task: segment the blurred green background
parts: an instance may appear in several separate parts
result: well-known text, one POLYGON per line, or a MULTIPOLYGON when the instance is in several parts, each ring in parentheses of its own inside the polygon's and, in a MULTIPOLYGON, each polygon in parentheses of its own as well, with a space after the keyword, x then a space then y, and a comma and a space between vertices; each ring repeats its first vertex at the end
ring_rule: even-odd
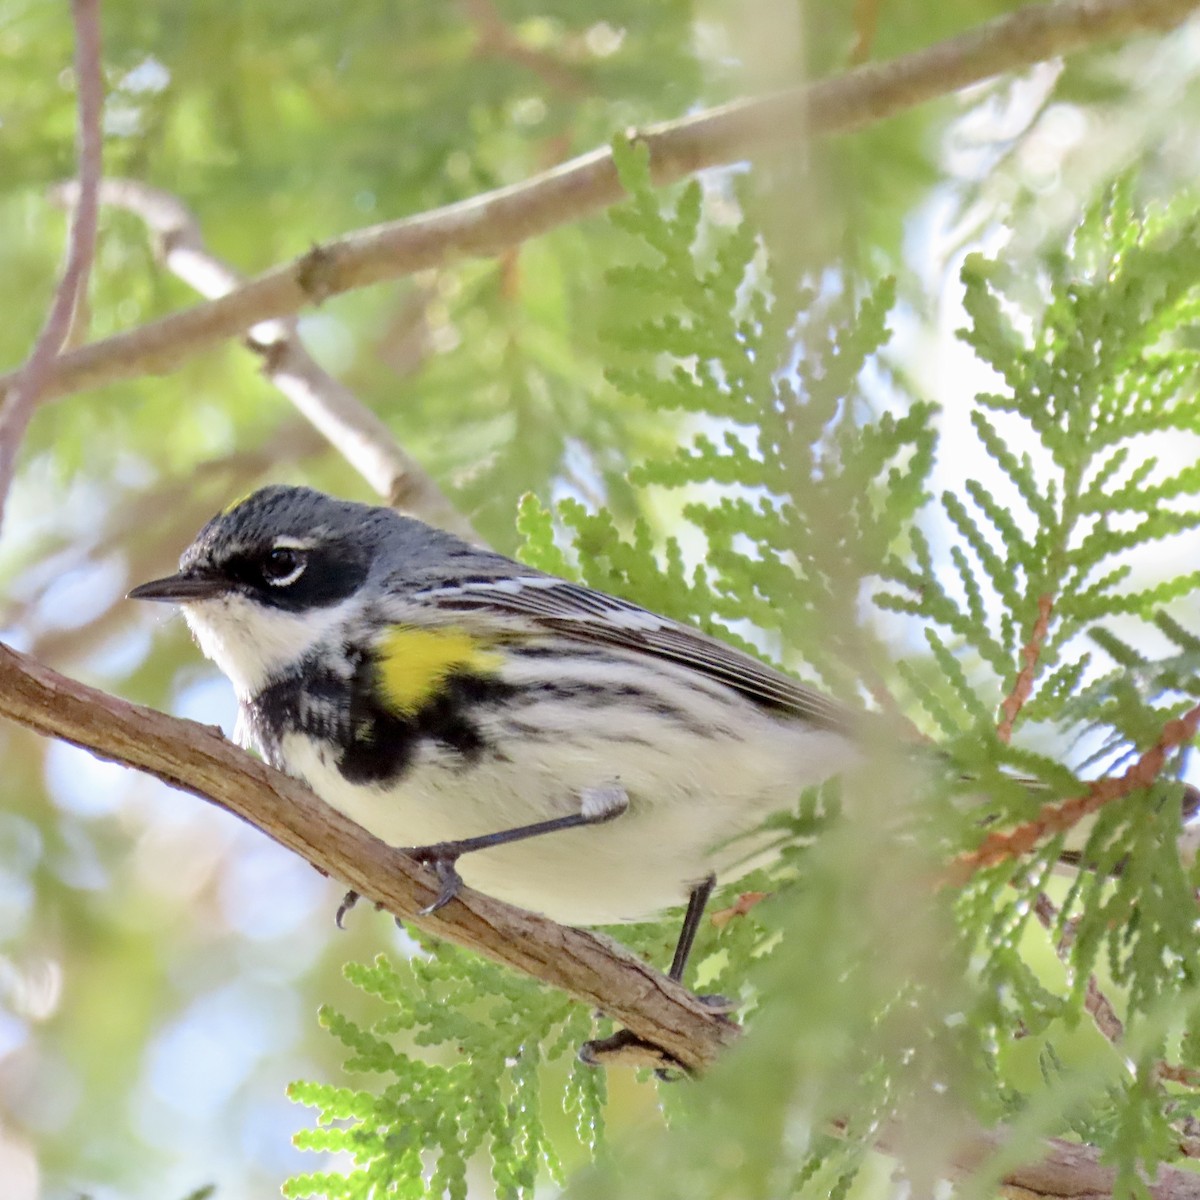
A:
MULTIPOLYGON (((180 1197, 209 1182, 228 1200, 265 1194, 303 1164, 288 1137, 308 1116, 283 1098, 288 1080, 338 1077, 340 1054, 313 1018, 319 1001, 356 1005, 339 967, 403 941, 388 919, 362 910, 337 934, 331 917, 341 890, 251 830, 192 798, 8 726, 0 727, 0 1191, 6 1196, 180 1197)), ((757 89, 845 70, 869 31, 871 5, 657 0, 465 0, 461 3, 139 3, 111 0, 104 4, 105 169, 176 193, 196 214, 210 249, 252 274, 332 236, 511 184, 625 131, 757 89)), ((959 323, 957 268, 965 249, 1007 243, 1014 264, 1060 236, 1098 180, 1136 160, 1147 193, 1167 197, 1196 174, 1200 35, 1193 26, 973 89, 851 136, 798 148, 754 168, 772 240, 821 271, 897 275, 900 295, 888 368, 946 406, 947 473, 971 469, 955 457, 956 403, 985 379, 953 332, 959 323)), ((148 377, 45 404, 32 425, 0 544, 0 636, 57 668, 136 700, 232 728, 233 697, 172 616, 123 602, 128 585, 163 573, 206 517, 261 481, 302 481, 363 500, 369 491, 262 377, 253 355, 231 343, 164 377, 148 377)), ((628 487, 628 467, 680 437, 677 418, 640 407, 605 383, 614 352, 600 336, 611 316, 604 274, 627 250, 621 233, 595 217, 483 262, 470 262, 338 298, 303 316, 300 330, 316 356, 378 413, 494 546, 513 550, 518 497, 575 498, 671 529, 678 504, 628 487)), ((52 296, 67 223, 46 190, 72 173, 74 106, 69 9, 48 0, 0 0, 0 367, 17 366, 31 347, 52 296)), ((133 327, 196 298, 156 263, 144 226, 132 215, 104 210, 87 314, 89 340, 133 327)), ((895 0, 877 5, 873 59, 920 47, 1014 7, 994 0, 895 0)), ((610 1128, 637 1127, 657 1106, 653 1090, 614 1075, 610 1128)), ((710 220, 729 219, 728 171, 705 175, 710 220)))

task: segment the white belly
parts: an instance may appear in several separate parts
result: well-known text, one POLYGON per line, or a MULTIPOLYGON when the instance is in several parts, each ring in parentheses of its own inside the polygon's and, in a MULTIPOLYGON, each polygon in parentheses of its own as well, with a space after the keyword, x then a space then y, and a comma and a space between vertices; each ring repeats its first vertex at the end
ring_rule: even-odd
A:
POLYGON ((518 765, 492 756, 464 769, 460 760, 427 745, 399 783, 383 786, 349 785, 337 769, 333 750, 324 755, 306 738, 288 734, 281 747, 290 772, 305 780, 323 799, 390 845, 411 847, 492 833, 579 811, 579 794, 586 789, 618 785, 630 797, 628 810, 608 823, 555 833, 464 855, 457 866, 468 886, 568 924, 608 924, 645 919, 684 901, 691 887, 712 872, 733 879, 757 864, 753 834, 768 813, 793 806, 803 788, 832 776, 855 761, 858 754, 845 736, 763 716, 761 738, 690 740, 675 753, 659 728, 645 744, 623 744, 616 762, 612 742, 541 742, 529 747, 518 765))

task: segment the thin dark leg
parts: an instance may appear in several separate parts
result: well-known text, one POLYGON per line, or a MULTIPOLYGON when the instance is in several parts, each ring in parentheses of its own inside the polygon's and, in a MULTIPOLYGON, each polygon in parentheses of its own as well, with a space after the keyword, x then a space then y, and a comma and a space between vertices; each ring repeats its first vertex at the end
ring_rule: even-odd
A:
MULTIPOLYGON (((681 982, 708 902, 715 887, 716 877, 711 875, 691 889, 683 924, 668 974, 674 981, 681 982)), ((580 1059, 589 1065, 599 1065, 618 1061, 621 1055, 633 1050, 642 1053, 655 1050, 626 1028, 603 1040, 586 1042, 580 1051, 580 1059)), ((674 1082, 690 1073, 684 1068, 677 1065, 656 1067, 654 1071, 655 1077, 664 1082, 674 1082)), ((704 1001, 716 1001, 713 1007, 719 1011, 727 1011, 732 1005, 722 997, 697 997, 704 1001)), ((660 1050, 659 1055, 663 1058, 670 1057, 660 1050)))
POLYGON ((619 804, 595 814, 576 813, 480 836, 407 849, 409 855, 433 867, 442 887, 435 900, 421 911, 421 915, 429 915, 443 907, 456 896, 463 883, 455 867, 457 859, 464 854, 568 829, 608 822, 625 812, 626 804, 619 804))
POLYGON ((705 880, 693 887, 689 895, 688 905, 668 975, 671 979, 682 982, 686 966, 697 935, 704 912, 716 884, 715 875, 709 875, 705 880))
MULTIPOLYGON (((682 983, 685 970, 706 908, 716 883, 715 875, 711 875, 693 887, 689 895, 688 905, 668 975, 671 979, 682 983)), ((664 1082, 674 1082, 685 1074, 670 1068, 657 1068, 654 1072, 656 1078, 664 1082)))

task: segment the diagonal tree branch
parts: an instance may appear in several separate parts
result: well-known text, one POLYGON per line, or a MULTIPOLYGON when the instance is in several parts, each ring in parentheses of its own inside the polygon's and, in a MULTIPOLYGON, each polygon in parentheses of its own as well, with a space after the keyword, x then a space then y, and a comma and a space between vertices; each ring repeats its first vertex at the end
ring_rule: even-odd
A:
POLYGON ((101 120, 104 93, 102 75, 99 0, 73 0, 72 9, 75 26, 75 70, 77 94, 77 138, 79 183, 79 201, 71 221, 65 265, 49 313, 27 361, 7 387, 0 386, 0 521, 15 470, 19 449, 30 420, 54 372, 54 362, 69 333, 79 300, 85 292, 94 256, 98 210, 98 190, 102 169, 102 143, 101 120))
MULTIPOLYGON (((605 147, 520 183, 418 216, 361 230, 331 241, 253 279, 223 297, 74 351, 56 361, 43 393, 47 399, 151 372, 167 372, 196 354, 263 321, 292 314, 339 293, 442 265, 461 257, 494 255, 517 243, 593 214, 620 199, 622 193, 610 150, 605 147)), ((861 67, 835 78, 765 97, 742 100, 634 133, 649 149, 654 179, 666 184, 706 168, 738 162, 768 148, 864 127, 988 78, 1130 35, 1169 29, 1200 7, 1200 0, 1061 0, 1051 4, 1030 6, 925 49, 886 63, 861 67)), ((0 375, 0 395, 12 388, 16 378, 0 375)))
MULTIPOLYGON (((244 336, 244 344, 262 360, 264 374, 388 504, 477 542, 478 536, 427 472, 401 447, 383 420, 311 356, 299 335, 295 318, 259 322, 244 336)), ((175 195, 133 179, 107 179, 100 184, 99 203, 128 211, 141 218, 155 239, 157 255, 177 277, 211 300, 226 295, 244 284, 244 276, 208 250, 194 214, 175 195)), ((72 181, 54 190, 53 197, 66 205, 76 205, 80 197, 80 185, 72 181)))
POLYGON ((459 899, 431 918, 417 915, 436 895, 440 887, 419 863, 375 838, 322 801, 300 783, 260 762, 225 739, 219 730, 121 700, 67 678, 0 643, 0 714, 40 733, 72 743, 106 759, 147 772, 165 782, 214 803, 255 826, 314 865, 402 919, 475 950, 602 1009, 648 1043, 661 1047, 687 1068, 702 1069, 737 1037, 739 1027, 707 1008, 687 990, 602 936, 567 928, 464 888, 459 899))
MULTIPOLYGON (((402 852, 387 846, 315 797, 307 788, 236 748, 215 729, 138 706, 66 678, 0 643, 0 715, 43 735, 67 741, 102 758, 141 770, 237 815, 395 915, 598 1006, 638 1036, 692 1069, 705 1068, 738 1039, 738 1027, 708 1008, 684 989, 603 936, 560 926, 467 889, 435 918, 416 915, 439 888, 420 866, 402 852)), ((1099 1198, 1112 1195, 1115 1173, 1092 1147, 1049 1138, 1031 1158, 1002 1172, 1003 1185, 1035 1197, 1099 1198)), ((1010 1154, 1010 1132, 1001 1128, 979 1133, 952 1149, 948 1159, 955 1177, 974 1177, 1010 1154)), ((1200 1175, 1164 1165, 1147 1187, 1153 1200, 1200 1200, 1200 1175)), ((881 1130, 879 1146, 886 1153, 897 1130, 881 1130)))

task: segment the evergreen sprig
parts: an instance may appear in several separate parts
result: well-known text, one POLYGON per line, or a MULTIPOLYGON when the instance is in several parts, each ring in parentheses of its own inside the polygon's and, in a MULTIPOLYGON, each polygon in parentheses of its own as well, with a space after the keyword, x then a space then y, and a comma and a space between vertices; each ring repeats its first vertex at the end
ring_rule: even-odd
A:
POLYGON ((337 1200, 384 1195, 466 1198, 469 1163, 482 1150, 489 1156, 498 1197, 531 1197, 542 1170, 561 1183, 566 1140, 579 1139, 574 1155, 596 1153, 603 1135, 604 1076, 572 1060, 563 1101, 572 1118, 570 1128, 549 1131, 541 1092, 543 1067, 571 1056, 592 1029, 587 1011, 561 995, 456 948, 430 940, 399 968, 382 955, 371 965, 348 963, 345 978, 376 1002, 382 1014, 366 1028, 329 1006, 322 1008, 321 1022, 347 1048, 346 1071, 379 1076, 379 1088, 357 1089, 307 1082, 292 1084, 291 1098, 319 1111, 319 1126, 295 1135, 300 1149, 347 1154, 354 1164, 347 1172, 308 1173, 289 1180, 284 1193, 291 1197, 322 1196, 337 1200))
POLYGON ((970 420, 980 445, 997 466, 1004 490, 996 493, 977 480, 941 495, 957 586, 949 585, 924 536, 914 531, 912 559, 896 555, 883 574, 900 589, 876 596, 878 604, 942 627, 993 671, 994 706, 1012 685, 1044 605, 1052 605, 1052 617, 1037 649, 1037 685, 1017 717, 1018 723, 1054 719, 1089 666, 1078 637, 1093 622, 1127 615, 1151 622, 1162 607, 1200 586, 1200 570, 1146 586, 1131 586, 1130 552, 1181 534, 1200 525, 1200 472, 1191 465, 1161 479, 1158 455, 1141 452, 1144 435, 1168 429, 1200 431, 1200 408, 1193 397, 1200 357, 1172 334, 1195 318, 1200 270, 1200 216, 1186 208, 1142 216, 1133 207, 1129 178, 1113 185, 1085 216, 1065 249, 1046 256, 1040 311, 1022 311, 1017 298, 1025 292, 1004 262, 971 255, 964 265, 965 304, 972 324, 960 334, 1004 384, 1006 390, 978 395, 970 420), (985 584, 999 603, 984 603, 985 584), (1021 317, 1033 327, 1026 336, 1019 327, 1021 317))
MULTIPOLYGON (((1022 286, 1004 262, 972 255, 962 269, 970 326, 961 334, 1004 385, 977 398, 971 426, 1002 482, 996 491, 975 480, 942 495, 943 537, 953 572, 949 579, 930 535, 914 529, 911 554, 887 564, 880 606, 922 619, 942 680, 928 687, 911 663, 901 670, 915 699, 964 768, 963 789, 987 783, 989 819, 1020 824, 1055 796, 1081 795, 1085 787, 1062 763, 1007 744, 1012 732, 1035 722, 1053 722, 1089 749, 1075 763, 1119 775, 1197 698, 1196 638, 1162 607, 1197 590, 1200 575, 1190 570, 1151 584, 1137 583, 1134 552, 1183 534, 1200 522, 1200 474, 1191 465, 1167 474, 1146 435, 1164 430, 1199 431, 1195 353, 1180 335, 1196 317, 1200 261, 1200 216, 1194 206, 1147 215, 1135 211, 1130 180, 1122 179, 1085 216, 1064 249, 1048 254, 1037 290, 1022 286), (1153 625, 1178 651, 1155 661, 1104 623, 1118 620, 1142 643, 1153 625), (1041 781, 1043 788, 994 787, 987 773, 1000 765, 1041 781)), ((1179 997, 1181 1025, 1193 1026, 1190 1001, 1200 963, 1193 918, 1195 883, 1179 857, 1182 788, 1169 780, 1183 765, 1177 754, 1158 782, 1105 806, 1077 853, 1088 866, 1066 893, 1052 937, 1064 939, 1070 974, 1066 986, 1051 987, 1029 964, 1030 919, 1064 846, 1062 837, 1047 839, 1021 860, 984 872, 965 889, 957 906, 960 930, 975 939, 980 982, 1003 1002, 975 1017, 997 1042, 1015 1027, 1050 1039, 1083 1020, 1096 973, 1121 1000, 1126 1034, 1132 1037, 1166 996, 1179 997)), ((1123 1194, 1137 1194, 1137 1171, 1172 1153, 1166 1115, 1173 1103, 1154 1075, 1169 1042, 1161 1033, 1144 1039, 1134 1066, 1082 1102, 1065 1090, 1059 1116, 1107 1146, 1120 1166, 1123 1194)), ((1037 1104, 1052 1111, 1056 1079, 1049 1077, 1037 1104)), ((1009 1092, 1009 1104, 1023 1107, 1033 1095, 1009 1092)))
MULTIPOLYGON (((996 389, 975 398, 969 423, 997 481, 967 480, 928 504, 938 414, 931 404, 890 395, 883 409, 866 381, 881 371, 893 285, 787 276, 747 219, 730 228, 710 221, 701 185, 684 186, 669 209, 653 191, 644 149, 619 140, 613 150, 630 198, 612 217, 628 238, 631 261, 611 271, 610 386, 678 419, 679 440, 629 473, 644 502, 631 521, 567 498, 551 508, 527 496, 518 515, 527 561, 688 621, 791 669, 804 661, 826 687, 849 700, 905 704, 937 748, 907 746, 870 783, 864 826, 862 784, 816 789, 774 823, 786 850, 773 874, 742 882, 747 891, 793 884, 781 897, 701 933, 698 983, 739 997, 756 1026, 717 1088, 667 1092, 673 1139, 647 1166, 659 1197, 717 1195, 735 1176, 747 1195, 844 1195, 858 1176, 872 1132, 909 1110, 1010 1120, 1032 1136, 1086 1134, 1118 1163, 1122 1195, 1138 1195, 1140 1173, 1175 1152, 1174 1124, 1194 1099, 1164 1085, 1158 1066, 1170 1053, 1192 1066, 1199 1042, 1193 872, 1180 862, 1182 755, 1173 754, 1157 782, 1103 805, 1075 854, 1086 866, 1064 887, 1056 875, 1068 839, 1046 835, 1024 856, 981 869, 959 891, 930 898, 929 881, 948 859, 976 845, 988 830, 1039 821, 1046 807, 1082 793, 1087 768, 1118 773, 1156 742, 1166 721, 1200 698, 1200 638, 1165 607, 1196 590, 1200 572, 1143 580, 1134 553, 1200 526, 1200 471, 1189 464, 1164 474, 1147 437, 1158 429, 1200 435, 1195 353, 1181 334, 1200 312, 1200 213, 1193 207, 1143 215, 1122 179, 1084 217, 1065 247, 1047 254, 1034 289, 1003 262, 972 255, 963 268, 970 347, 997 375, 996 389), (1074 1047, 1097 985, 1112 991, 1128 1036, 1080 1074, 1074 1047), (921 624, 924 648, 889 665, 870 617, 869 601, 921 624), (1021 734, 1038 723, 1076 738, 1078 750, 1057 754, 1021 734), (846 1139, 796 1136, 839 1117, 846 1139), (1150 628, 1171 647, 1157 659, 1139 647, 1150 628), (672 507, 687 524, 661 535, 672 507)), ((598 1146, 603 1125, 603 1076, 573 1067, 564 1091, 570 1130, 549 1115, 545 1068, 590 1034, 590 1016, 541 989, 455 951, 432 946, 400 971, 382 962, 350 972, 386 1014, 367 1029, 329 1011, 324 1020, 349 1051, 348 1066, 387 1080, 379 1093, 298 1084, 294 1094, 324 1114, 301 1144, 351 1153, 352 1172, 293 1180, 290 1195, 462 1195, 471 1156, 487 1154, 498 1196, 528 1195, 540 1170, 561 1180, 564 1162, 598 1146)), ((674 928, 623 928, 621 939, 664 962, 674 928)), ((607 1169, 573 1183, 577 1196, 644 1194, 607 1169)))

